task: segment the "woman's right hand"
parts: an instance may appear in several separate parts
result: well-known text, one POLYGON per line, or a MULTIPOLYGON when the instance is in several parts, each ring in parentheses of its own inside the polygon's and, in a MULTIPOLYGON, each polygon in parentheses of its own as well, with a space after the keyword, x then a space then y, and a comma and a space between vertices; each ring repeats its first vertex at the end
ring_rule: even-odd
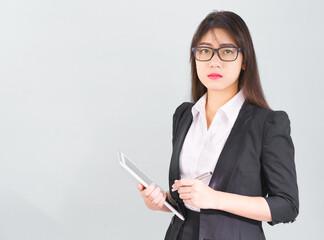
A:
POLYGON ((150 184, 146 189, 141 183, 138 183, 137 187, 147 207, 152 210, 160 210, 164 209, 164 205, 163 205, 166 199, 166 194, 162 192, 160 188, 157 187, 156 188, 154 183, 150 184))

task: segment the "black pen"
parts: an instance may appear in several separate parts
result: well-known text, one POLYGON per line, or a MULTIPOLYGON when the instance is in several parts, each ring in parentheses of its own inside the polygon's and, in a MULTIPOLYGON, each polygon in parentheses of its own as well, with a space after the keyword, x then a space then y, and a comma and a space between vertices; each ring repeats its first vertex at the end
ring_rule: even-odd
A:
MULTIPOLYGON (((201 180, 213 174, 211 173, 213 172, 207 172, 195 178, 196 179, 201 180)), ((172 192, 179 190, 177 189, 172 189, 172 192)))

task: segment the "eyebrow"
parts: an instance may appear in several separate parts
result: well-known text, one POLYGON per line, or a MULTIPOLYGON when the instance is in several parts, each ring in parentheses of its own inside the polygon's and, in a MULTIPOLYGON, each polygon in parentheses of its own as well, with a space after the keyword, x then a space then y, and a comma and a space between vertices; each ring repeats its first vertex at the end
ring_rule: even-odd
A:
MULTIPOLYGON (((220 47, 225 47, 228 46, 226 47, 230 46, 235 47, 235 45, 231 43, 224 43, 220 44, 220 47)), ((206 42, 202 42, 198 44, 199 46, 202 45, 206 45, 212 47, 213 47, 212 44, 206 42)))

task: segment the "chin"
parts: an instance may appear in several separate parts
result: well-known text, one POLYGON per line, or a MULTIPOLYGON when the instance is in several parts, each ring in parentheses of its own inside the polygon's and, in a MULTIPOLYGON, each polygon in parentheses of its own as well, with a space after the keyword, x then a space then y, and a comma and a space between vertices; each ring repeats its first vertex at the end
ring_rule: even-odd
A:
POLYGON ((204 84, 205 87, 210 91, 221 91, 225 90, 230 86, 225 85, 225 87, 223 84, 219 84, 215 83, 216 84, 206 84, 206 85, 204 84))
POLYGON ((212 80, 208 79, 208 82, 203 83, 204 86, 210 91, 221 91, 233 89, 234 86, 236 82, 230 83, 231 84, 226 83, 216 80, 212 80), (215 82, 210 82, 210 81, 214 81, 215 82))
POLYGON ((227 89, 225 88, 207 88, 208 91, 217 92, 221 92, 227 89))

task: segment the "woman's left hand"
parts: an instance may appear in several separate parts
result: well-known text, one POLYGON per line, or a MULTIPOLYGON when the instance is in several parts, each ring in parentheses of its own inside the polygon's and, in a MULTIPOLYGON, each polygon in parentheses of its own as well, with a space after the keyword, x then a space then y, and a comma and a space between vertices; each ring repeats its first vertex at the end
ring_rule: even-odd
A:
POLYGON ((176 180, 172 186, 173 189, 178 189, 179 197, 184 200, 182 201, 185 203, 203 209, 208 209, 210 208, 217 209, 218 204, 219 200, 218 195, 218 191, 215 190, 211 188, 201 181, 197 179, 182 179, 180 180, 176 180))

